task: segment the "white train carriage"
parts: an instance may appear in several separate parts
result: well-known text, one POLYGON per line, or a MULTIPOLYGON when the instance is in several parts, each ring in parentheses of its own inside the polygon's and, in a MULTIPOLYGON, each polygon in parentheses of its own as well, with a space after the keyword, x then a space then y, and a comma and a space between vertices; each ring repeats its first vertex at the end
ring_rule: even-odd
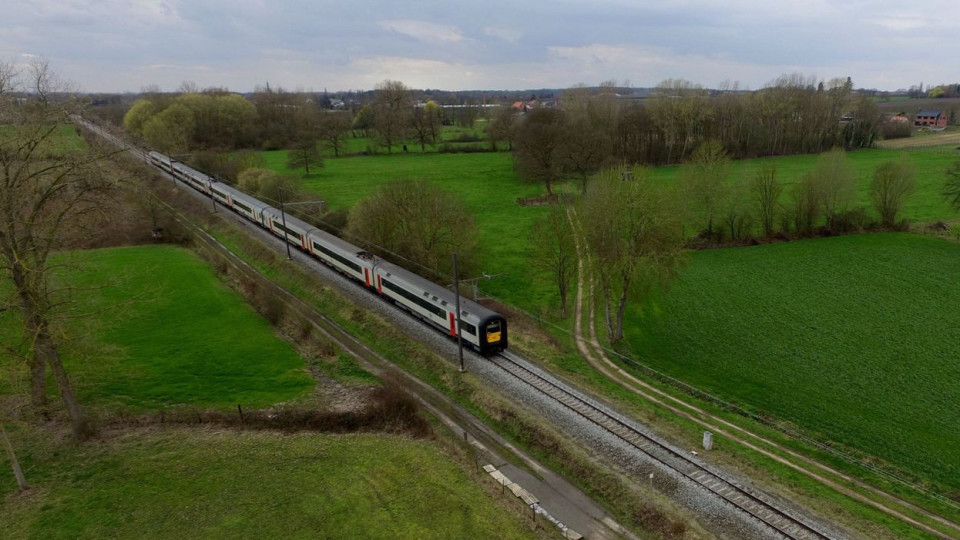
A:
POLYGON ((261 223, 274 234, 281 238, 285 238, 290 244, 295 246, 304 251, 309 251, 307 235, 314 227, 302 221, 287 214, 284 216, 281 211, 271 207, 267 207, 263 209, 261 216, 261 223))
MULTIPOLYGON (((373 256, 358 247, 335 236, 315 228, 300 219, 286 215, 255 198, 225 184, 220 183, 182 163, 170 160, 167 156, 155 151, 148 154, 151 163, 245 217, 346 275, 392 301, 431 325, 453 336, 457 336, 457 319, 454 293, 398 266, 373 256)), ((466 343, 484 355, 506 349, 508 345, 507 325, 504 317, 470 300, 461 299, 460 313, 461 335, 466 343)))
MULTIPOLYGON (((381 261, 376 264, 375 272, 377 292, 453 337, 457 335, 456 301, 454 293, 419 276, 391 263, 381 261)), ((502 316, 472 301, 461 298, 460 315, 462 326, 461 337, 467 344, 484 354, 490 353, 505 349, 507 345, 506 321, 502 316)))
POLYGON ((159 152, 152 151, 148 153, 150 161, 153 165, 169 173, 173 172, 170 166, 171 165, 170 158, 159 152))
POLYGON ((351 278, 363 283, 368 287, 374 288, 374 274, 373 269, 376 262, 376 258, 350 243, 319 229, 312 229, 308 234, 308 249, 315 257, 351 278))
POLYGON ((234 188, 220 184, 217 186, 228 193, 229 207, 242 216, 260 225, 263 225, 262 215, 264 210, 271 207, 254 198, 234 188))
POLYGON ((209 177, 180 162, 174 162, 173 168, 177 177, 195 189, 209 196, 212 196, 210 187, 212 182, 209 177))

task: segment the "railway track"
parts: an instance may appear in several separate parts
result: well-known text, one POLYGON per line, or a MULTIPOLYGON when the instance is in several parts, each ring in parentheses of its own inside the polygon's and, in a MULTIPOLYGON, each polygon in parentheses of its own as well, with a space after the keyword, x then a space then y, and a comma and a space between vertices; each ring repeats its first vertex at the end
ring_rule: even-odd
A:
POLYGON ((677 451, 631 426, 595 405, 526 367, 523 361, 510 352, 506 351, 490 358, 502 369, 584 418, 623 440, 661 466, 673 471, 680 477, 712 493, 723 501, 756 519, 786 538, 800 540, 831 538, 803 521, 730 480, 707 468, 686 454, 677 451))

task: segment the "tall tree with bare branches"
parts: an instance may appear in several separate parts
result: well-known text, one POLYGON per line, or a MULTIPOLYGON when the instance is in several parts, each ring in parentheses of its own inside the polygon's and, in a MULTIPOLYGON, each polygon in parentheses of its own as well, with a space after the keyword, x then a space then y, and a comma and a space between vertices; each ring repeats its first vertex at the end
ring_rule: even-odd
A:
POLYGON ((79 106, 66 85, 50 69, 45 60, 39 60, 23 68, 10 64, 0 64, 0 171, 0 276, 11 283, 14 294, 10 304, 20 309, 25 339, 24 357, 29 366, 31 383, 31 403, 38 412, 45 413, 47 405, 46 385, 47 369, 52 372, 62 401, 70 417, 74 436, 80 440, 93 432, 92 424, 81 408, 61 360, 59 339, 52 326, 57 296, 50 283, 51 253, 69 247, 65 240, 76 225, 99 210, 98 197, 112 186, 96 169, 96 164, 106 155, 89 144, 79 145, 69 127, 74 115, 79 114, 79 106))

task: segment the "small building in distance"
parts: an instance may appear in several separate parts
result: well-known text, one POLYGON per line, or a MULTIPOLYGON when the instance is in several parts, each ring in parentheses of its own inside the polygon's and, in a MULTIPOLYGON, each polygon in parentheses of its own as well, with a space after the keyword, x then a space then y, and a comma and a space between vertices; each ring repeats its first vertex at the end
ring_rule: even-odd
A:
POLYGON ((919 110, 914 118, 914 127, 921 128, 927 128, 935 130, 941 130, 946 128, 947 124, 947 116, 940 110, 919 110))

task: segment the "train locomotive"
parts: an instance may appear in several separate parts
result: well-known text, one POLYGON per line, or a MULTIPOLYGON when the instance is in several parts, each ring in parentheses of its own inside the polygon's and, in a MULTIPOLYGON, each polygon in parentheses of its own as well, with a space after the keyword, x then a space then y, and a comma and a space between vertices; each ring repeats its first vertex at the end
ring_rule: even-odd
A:
MULTIPOLYGON (((338 237, 316 228, 297 218, 287 215, 257 199, 156 151, 151 151, 148 155, 152 164, 243 217, 276 235, 376 294, 389 300, 412 314, 427 324, 455 338, 458 332, 454 293, 417 275, 372 254, 338 237)), ((503 316, 469 299, 460 298, 460 332, 464 343, 486 356, 506 349, 508 344, 507 321, 503 316)))

